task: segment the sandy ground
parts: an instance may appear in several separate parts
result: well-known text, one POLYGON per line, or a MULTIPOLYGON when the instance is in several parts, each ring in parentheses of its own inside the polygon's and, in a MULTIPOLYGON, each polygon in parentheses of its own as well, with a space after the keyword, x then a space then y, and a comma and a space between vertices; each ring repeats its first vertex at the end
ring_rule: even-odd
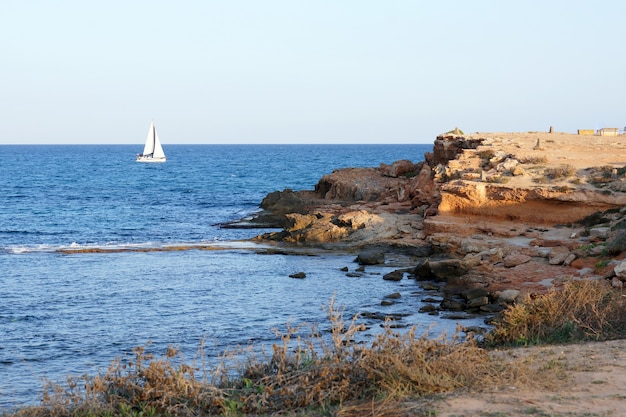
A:
MULTIPOLYGON (((626 416, 626 340, 561 346, 521 348, 496 353, 512 359, 528 358, 538 367, 547 367, 561 378, 545 389, 544 381, 537 381, 536 387, 503 387, 490 391, 451 394, 432 403, 432 416, 443 417, 511 417, 520 416, 565 417, 626 416)), ((571 165, 579 169, 611 165, 615 167, 626 166, 626 135, 613 137, 603 136, 582 136, 564 133, 527 132, 523 133, 475 133, 468 136, 490 138, 493 147, 510 153, 518 157, 544 155, 548 158, 547 165, 571 165)))
POLYGON ((561 379, 547 389, 542 387, 542 381, 537 381, 537 388, 519 387, 501 387, 498 391, 455 394, 448 396, 432 405, 437 417, 472 417, 557 416, 561 417, 626 416, 626 340, 574 345, 522 348, 501 352, 513 359, 519 357, 528 357, 538 366, 550 367, 561 379))
POLYGON ((494 148, 508 152, 518 157, 537 156, 547 156, 549 165, 569 164, 579 169, 608 165, 619 167, 626 165, 626 135, 612 136, 580 135, 557 132, 553 133, 537 132, 521 132, 519 133, 475 133, 465 136, 471 138, 489 138, 494 148))

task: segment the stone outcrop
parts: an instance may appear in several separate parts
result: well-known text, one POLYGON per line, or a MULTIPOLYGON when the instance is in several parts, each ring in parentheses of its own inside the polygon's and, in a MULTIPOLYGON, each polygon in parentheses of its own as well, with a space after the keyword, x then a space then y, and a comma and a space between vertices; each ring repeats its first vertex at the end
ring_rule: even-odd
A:
MULTIPOLYGON (((261 204, 263 211, 254 221, 257 225, 280 227, 282 231, 259 236, 259 241, 276 241, 303 246, 361 250, 357 262, 366 265, 385 263, 385 259, 365 260, 368 248, 378 252, 399 251, 411 255, 415 263, 408 275, 421 282, 433 281, 437 287, 443 285, 443 299, 427 308, 429 315, 441 310, 493 312, 527 294, 543 292, 570 279, 602 279, 626 281, 626 267, 618 262, 626 249, 626 221, 622 207, 626 206, 626 168, 618 166, 616 151, 607 149, 604 154, 598 144, 588 143, 592 139, 554 133, 546 137, 534 132, 523 134, 442 135, 435 140, 433 149, 420 164, 405 160, 374 168, 351 168, 338 170, 321 178, 313 190, 297 192, 286 190, 269 194, 261 204)), ((408 271, 404 269, 383 276, 389 281, 402 280, 408 271)), ((626 138, 622 138, 618 149, 626 148, 626 138)))

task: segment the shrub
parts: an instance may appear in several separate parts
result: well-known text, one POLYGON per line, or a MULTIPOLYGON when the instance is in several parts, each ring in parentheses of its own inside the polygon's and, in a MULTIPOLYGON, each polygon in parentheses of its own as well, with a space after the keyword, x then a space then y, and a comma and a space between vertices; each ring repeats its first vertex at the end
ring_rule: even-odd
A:
POLYGON ((544 174, 548 177, 552 179, 557 179, 566 178, 576 174, 576 168, 570 165, 562 165, 558 167, 552 167, 544 169, 544 174))
POLYGON ((509 182, 511 177, 507 177, 502 175, 496 175, 494 176, 488 176, 485 180, 485 182, 489 183, 500 184, 505 184, 509 182))
POLYGON ((585 340, 604 340, 626 336, 626 318, 623 313, 626 306, 626 300, 605 281, 586 281, 570 281, 561 289, 553 289, 546 294, 534 298, 528 297, 522 302, 507 308, 496 322, 494 330, 488 335, 486 341, 488 345, 522 345, 548 343, 561 343, 585 340))
POLYGON ((294 411, 328 415, 331 408, 343 407, 338 414, 357 416, 374 409, 398 412, 403 406, 397 401, 407 396, 418 396, 450 391, 460 387, 485 387, 506 384, 529 384, 532 378, 522 371, 523 363, 508 363, 493 359, 471 339, 462 340, 458 335, 433 339, 416 336, 415 327, 404 334, 394 333, 389 326, 369 345, 354 343, 353 336, 362 328, 353 321, 347 324, 343 322, 343 314, 331 303, 328 309, 331 327, 330 341, 319 336, 320 332, 314 329, 308 338, 296 337, 298 330, 288 326, 286 332, 280 333, 281 343, 273 345, 271 356, 251 355, 232 369, 225 364, 237 362, 234 355, 224 356, 225 360, 199 378, 195 364, 187 365, 175 349, 170 347, 163 358, 155 359, 142 348, 134 349, 134 359, 124 365, 120 360, 114 361, 105 374, 94 378, 83 377, 71 380, 69 387, 51 386, 42 407, 23 409, 20 416, 136 416, 167 415, 171 416, 264 414, 294 411))
POLYGON ((523 164, 544 164, 548 162, 548 158, 546 156, 542 155, 543 156, 526 156, 519 158, 517 158, 520 163, 523 164))
POLYGON ((612 220, 604 214, 608 212, 602 212, 598 211, 591 214, 578 221, 578 224, 585 227, 591 227, 596 225, 608 223, 612 220))

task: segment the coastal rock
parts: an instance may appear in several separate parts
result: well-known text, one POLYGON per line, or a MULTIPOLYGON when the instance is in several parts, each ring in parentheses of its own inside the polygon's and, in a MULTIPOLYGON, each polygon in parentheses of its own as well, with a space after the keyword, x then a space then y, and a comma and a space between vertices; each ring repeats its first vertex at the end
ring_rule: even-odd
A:
POLYGON ((507 289, 509 290, 504 290, 497 293, 496 296, 496 302, 502 304, 510 304, 516 301, 520 294, 520 290, 514 289, 507 289))
POLYGON ((348 231, 344 228, 338 226, 333 223, 333 215, 325 213, 320 213, 313 215, 303 215, 295 213, 290 213, 285 216, 289 221, 291 225, 284 229, 289 235, 282 239, 288 242, 295 242, 318 243, 335 242, 347 237, 348 231))
POLYGON ((610 227, 594 227, 589 230, 589 237, 593 239, 597 239, 606 240, 609 236, 611 229, 610 227))
POLYGON ((481 296, 483 297, 478 297, 469 299, 467 302, 467 307, 470 308, 475 308, 483 306, 489 304, 489 300, 487 296, 481 296))
POLYGON ((428 291, 438 291, 442 288, 440 286, 432 282, 422 282, 420 285, 423 290, 428 291))
POLYGON ((306 278, 306 273, 304 272, 297 272, 299 273, 290 274, 289 277, 292 278, 301 279, 306 278))
POLYGON ((489 291, 485 288, 471 288, 473 289, 468 289, 461 292, 461 296, 465 299, 469 301, 469 300, 477 298, 488 297, 489 293, 489 291))
POLYGON ((374 265, 383 264, 385 261, 385 255, 383 251, 378 249, 368 249, 358 254, 357 258, 354 260, 360 265, 374 265))
POLYGON ((563 262, 564 267, 565 266, 568 266, 572 264, 572 263, 577 257, 578 256, 574 253, 570 253, 565 259, 563 262))
POLYGON ((347 213, 337 216, 336 224, 341 227, 345 227, 349 228, 353 230, 359 229, 363 229, 367 227, 373 227, 380 224, 384 222, 384 219, 380 216, 376 214, 371 213, 365 210, 356 211, 347 213))
POLYGON ((437 312, 438 308, 435 305, 431 304, 427 304, 423 306, 419 309, 420 314, 421 313, 432 313, 437 312))
POLYGON ((466 307, 464 303, 456 300, 450 299, 445 299, 441 302, 440 307, 443 309, 449 311, 464 311, 466 307))
POLYGON ((469 269, 466 264, 462 261, 458 259, 446 259, 448 260, 430 261, 429 263, 429 267, 433 276, 434 276, 441 281, 445 281, 451 278, 456 278, 466 273, 469 269))
POLYGON ((391 272, 384 275, 383 278, 384 280, 395 281, 401 281, 404 275, 405 270, 396 270, 391 272))
MULTIPOLYGON (((496 304, 506 304, 521 296, 539 294, 563 283, 561 277, 588 278, 608 273, 597 269, 608 253, 617 256, 626 250, 625 216, 626 190, 606 185, 622 179, 615 176, 616 167, 607 172, 606 166, 613 163, 615 152, 625 146, 623 138, 615 138, 616 144, 606 143, 612 151, 600 151, 584 137, 555 133, 547 137, 540 132, 522 133, 511 134, 446 134, 436 138, 432 153, 425 154, 425 162, 415 164, 403 160, 376 168, 349 168, 337 170, 321 179, 313 191, 294 192, 289 190, 267 196, 261 207, 277 218, 282 214, 285 231, 272 234, 274 240, 329 249, 349 249, 363 252, 363 248, 384 247, 383 253, 393 254, 393 262, 400 253, 416 266, 411 272, 417 280, 435 280, 443 283, 443 293, 457 295, 465 289, 480 286, 489 290, 488 299, 496 304), (508 297, 501 295, 514 289, 522 292, 508 297), (537 150, 533 146, 540 138, 542 147, 537 150)), ((487 304, 480 306, 481 311, 492 308, 487 304)))
POLYGON ((397 299, 401 298, 401 294, 399 292, 395 292, 390 294, 389 294, 384 297, 384 298, 391 299, 397 299))
POLYGON ((525 263, 530 261, 531 257, 527 255, 525 255, 518 253, 512 253, 504 257, 502 261, 504 266, 508 268, 511 268, 525 263))
POLYGON ((489 251, 496 251, 498 248, 492 248, 492 246, 489 242, 482 239, 466 238, 461 241, 461 253, 479 253, 481 256, 489 251))
POLYGON ((412 273, 416 279, 421 280, 429 280, 433 278, 433 275, 430 269, 429 263, 429 259, 421 259, 413 269, 412 273))
POLYGON ((626 251, 626 231, 622 231, 608 241, 606 248, 608 252, 612 255, 617 255, 625 251, 626 251))
POLYGON ((483 260, 493 263, 499 262, 503 259, 504 255, 502 249, 500 248, 492 248, 487 250, 483 251, 478 254, 481 258, 483 260))
POLYGON ((558 265, 563 264, 570 254, 569 248, 562 246, 559 246, 552 248, 549 257, 549 265, 558 265))
POLYGON ((618 279, 626 280, 626 261, 622 261, 614 267, 613 271, 614 271, 616 277, 620 278, 618 279))
POLYGON ((503 162, 499 163, 496 168, 496 171, 503 172, 510 172, 514 170, 520 162, 515 159, 510 158, 506 158, 503 162))
POLYGON ((396 178, 407 174, 414 173, 417 169, 418 165, 409 160, 400 160, 392 163, 391 165, 381 164, 379 169, 382 175, 396 178))
POLYGON ((426 164, 423 164, 420 169, 418 175, 411 179, 409 184, 409 188, 411 199, 411 204, 412 208, 420 207, 422 206, 426 207, 425 212, 430 208, 431 210, 435 210, 439 203, 440 197, 438 190, 438 188, 433 179, 433 172, 430 166, 426 164))

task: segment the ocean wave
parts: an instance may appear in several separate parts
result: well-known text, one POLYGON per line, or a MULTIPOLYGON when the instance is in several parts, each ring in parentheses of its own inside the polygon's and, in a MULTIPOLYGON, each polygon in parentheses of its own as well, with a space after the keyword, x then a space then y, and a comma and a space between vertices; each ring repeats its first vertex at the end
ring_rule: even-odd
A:
POLYGON ((157 242, 131 243, 122 244, 118 243, 98 244, 80 244, 73 242, 68 245, 52 245, 48 244, 34 245, 17 245, 4 247, 0 247, 0 252, 18 255, 32 253, 57 253, 66 254, 89 253, 107 253, 130 252, 159 252, 193 250, 230 250, 259 248, 263 246, 253 242, 239 241, 222 241, 215 239, 211 241, 193 242, 155 243, 157 242))

